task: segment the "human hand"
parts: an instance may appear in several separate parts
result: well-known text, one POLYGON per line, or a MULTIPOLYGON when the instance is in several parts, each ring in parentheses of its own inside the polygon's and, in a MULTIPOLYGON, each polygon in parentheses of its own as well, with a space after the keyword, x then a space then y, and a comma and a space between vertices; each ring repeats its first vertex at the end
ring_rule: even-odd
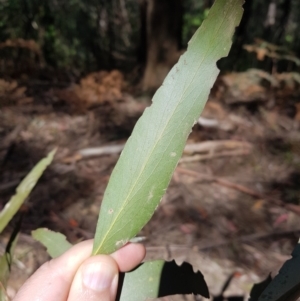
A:
POLYGON ((111 255, 97 255, 91 257, 93 240, 87 240, 76 245, 59 257, 45 263, 28 279, 18 292, 13 301, 82 301, 114 301, 116 296, 118 283, 118 275, 120 271, 123 272, 129 271, 138 265, 143 259, 145 255, 145 249, 143 245, 137 244, 128 244, 111 255))

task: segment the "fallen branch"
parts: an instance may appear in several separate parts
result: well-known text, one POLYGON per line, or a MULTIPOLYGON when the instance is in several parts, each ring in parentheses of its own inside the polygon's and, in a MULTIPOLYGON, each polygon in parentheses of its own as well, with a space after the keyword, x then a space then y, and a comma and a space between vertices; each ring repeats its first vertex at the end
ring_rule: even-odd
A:
POLYGON ((125 144, 121 144, 119 145, 110 145, 101 147, 89 148, 83 149, 77 152, 82 156, 80 157, 84 158, 90 157, 101 156, 111 154, 120 154, 123 149, 125 144))
POLYGON ((249 151, 252 149, 252 144, 243 141, 225 140, 218 140, 214 141, 206 141, 198 143, 191 144, 191 143, 187 144, 185 148, 184 149, 184 154, 203 153, 215 153, 220 151, 233 150, 237 150, 237 149, 249 151))
POLYGON ((0 166, 0 171, 5 164, 10 154, 10 152, 20 133, 22 129, 22 126, 17 126, 1 141, 1 146, 0 151, 4 150, 4 152, 3 159, 1 159, 0 166))
POLYGON ((273 236, 277 236, 286 235, 292 233, 296 233, 300 232, 300 227, 295 229, 281 230, 282 231, 263 232, 247 235, 239 237, 232 239, 220 239, 216 241, 212 241, 211 239, 206 241, 202 241, 200 244, 192 246, 190 245, 177 245, 155 246, 146 246, 147 253, 146 260, 154 259, 158 253, 161 258, 161 253, 166 254, 163 256, 165 260, 169 260, 177 257, 181 255, 184 255, 191 251, 191 249, 198 251, 205 251, 210 249, 222 247, 226 245, 240 243, 249 243, 249 242, 267 238, 273 236))
POLYGON ((214 182, 220 185, 237 190, 244 193, 256 198, 261 199, 267 200, 268 202, 273 204, 284 208, 298 215, 300 215, 300 206, 299 206, 292 204, 288 204, 278 199, 271 198, 263 194, 242 185, 234 183, 225 179, 213 176, 201 174, 192 170, 177 167, 176 171, 180 173, 188 175, 204 181, 207 181, 214 182))
POLYGON ((1 142, 1 147, 7 148, 8 146, 16 140, 19 135, 19 134, 23 128, 24 127, 20 126, 21 125, 17 126, 9 133, 7 135, 1 142))
MULTIPOLYGON (((239 154, 244 155, 249 153, 252 148, 252 144, 247 142, 230 140, 220 140, 216 141, 206 141, 198 143, 188 143, 184 149, 184 154, 189 155, 196 153, 203 153, 205 154, 203 158, 208 159, 215 157, 222 156, 226 156, 239 154), (229 154, 229 151, 236 151, 236 154, 229 154)), ((105 155, 118 154, 123 150, 125 144, 119 144, 117 145, 110 145, 98 147, 94 147, 82 149, 72 156, 66 158, 62 161, 66 163, 77 161, 84 159, 94 158, 105 155)), ((185 158, 182 158, 184 163, 185 158)))
POLYGON ((196 155, 189 157, 184 157, 180 159, 179 163, 189 163, 197 161, 207 160, 220 157, 239 156, 248 155, 250 151, 246 150, 236 150, 234 151, 224 151, 217 153, 206 154, 200 155, 196 155))
POLYGON ((0 192, 2 192, 8 190, 9 190, 16 187, 20 182, 21 181, 19 178, 18 180, 14 180, 6 183, 0 184, 0 192))

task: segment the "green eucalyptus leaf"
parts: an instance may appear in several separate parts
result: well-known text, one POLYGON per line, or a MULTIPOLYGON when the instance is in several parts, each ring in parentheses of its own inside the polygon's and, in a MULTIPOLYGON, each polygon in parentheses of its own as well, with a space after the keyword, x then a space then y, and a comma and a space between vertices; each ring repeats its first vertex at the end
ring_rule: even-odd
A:
POLYGON ((292 258, 284 263, 279 272, 265 289, 260 296, 258 300, 261 301, 293 301, 297 300, 300 296, 300 240, 292 253, 292 258))
POLYGON ((134 237, 149 220, 153 214, 166 190, 174 170, 182 154, 187 139, 206 102, 211 89, 219 72, 216 63, 219 59, 227 55, 230 49, 235 28, 241 20, 243 0, 217 0, 211 9, 206 19, 190 41, 186 52, 172 69, 154 96, 152 106, 146 109, 144 113, 137 123, 114 169, 104 195, 95 236, 93 254, 109 254, 121 247, 134 237))
POLYGON ((1 257, 0 255, 0 301, 4 301, 8 300, 6 293, 6 288, 10 273, 14 250, 18 238, 18 234, 20 230, 22 221, 22 218, 20 218, 13 231, 10 237, 6 247, 5 252, 1 257))
POLYGON ((53 258, 55 258, 61 255, 66 252, 66 251, 72 247, 72 244, 67 241, 66 237, 62 234, 61 233, 52 231, 46 228, 40 228, 31 232, 33 238, 38 241, 47 248, 47 251, 49 255, 53 258))
POLYGON ((192 267, 189 263, 185 262, 182 265, 178 266, 175 261, 168 262, 161 260, 157 260, 144 263, 131 272, 120 275, 121 280, 119 285, 119 292, 117 300, 122 301, 142 301, 151 298, 158 298, 178 294, 188 294, 201 295, 208 299, 209 297, 208 288, 203 276, 200 271, 194 272, 192 267), (122 281, 122 276, 124 277, 123 282, 122 281))
POLYGON ((28 196, 47 167, 52 161, 56 151, 54 150, 49 153, 47 157, 41 160, 29 173, 22 181, 19 185, 16 190, 16 194, 11 198, 0 213, 0 234, 17 212, 28 196))
POLYGON ((125 273, 120 273, 119 280, 119 292, 116 300, 123 301, 128 301, 126 300, 135 301, 142 301, 147 298, 153 298, 157 297, 159 291, 160 275, 163 268, 164 262, 163 260, 158 260, 154 261, 150 261, 142 264, 132 271, 125 273))
POLYGON ((10 273, 10 254, 5 252, 1 257, 0 255, 0 301, 5 301, 7 300, 6 295, 6 287, 7 283, 10 273))

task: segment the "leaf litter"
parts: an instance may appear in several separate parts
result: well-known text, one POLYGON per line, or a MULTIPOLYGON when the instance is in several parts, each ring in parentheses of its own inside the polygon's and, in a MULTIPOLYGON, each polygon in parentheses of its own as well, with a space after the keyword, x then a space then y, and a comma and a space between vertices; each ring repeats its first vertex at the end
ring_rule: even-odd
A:
MULTIPOLYGON (((53 106, 49 106, 41 97, 30 104, 11 103, 3 106, 0 112, 0 137, 4 147, 0 148, 1 164, 0 204, 2 208, 12 194, 17 184, 36 162, 54 147, 59 147, 55 163, 46 173, 23 208, 26 212, 20 243, 16 248, 17 259, 10 284, 12 294, 30 274, 47 258, 42 248, 32 249, 29 235, 30 231, 42 226, 64 233, 72 243, 93 236, 100 203, 111 171, 118 158, 118 154, 111 154, 79 161, 64 162, 64 158, 70 157, 81 149, 102 145, 111 146, 124 143, 130 126, 125 120, 137 120, 145 104, 136 101, 137 96, 123 93, 117 101, 113 100, 93 109, 84 108, 84 113, 73 113, 73 107, 66 111, 66 104, 62 110, 53 94, 47 94, 53 106), (128 110, 118 110, 118 105, 128 103, 128 110), (107 124, 107 111, 114 116, 114 120, 107 124), (136 102, 138 109, 128 114, 136 102), (15 135, 10 135, 17 127, 22 127, 15 135)), ((148 258, 175 259, 179 262, 188 261, 203 273, 212 293, 217 295, 228 276, 234 271, 239 271, 228 287, 227 295, 249 293, 251 284, 265 278, 271 270, 275 273, 290 254, 299 236, 299 216, 282 207, 267 203, 268 199, 257 199, 236 190, 207 180, 175 172, 171 185, 151 221, 138 235, 147 237, 148 258)), ((193 170, 200 174, 220 177, 245 186, 254 191, 298 205, 300 195, 298 182, 300 154, 299 120, 297 111, 291 116, 286 109, 294 103, 284 101, 290 90, 279 90, 275 105, 271 109, 263 102, 256 103, 254 107, 248 104, 227 104, 218 91, 224 89, 217 83, 202 116, 219 121, 219 125, 212 128, 197 124, 187 143, 196 143, 207 141, 232 140, 250 143, 254 146, 248 154, 217 157, 212 153, 205 160, 181 163, 179 167, 193 170)), ((0 245, 2 253, 8 236, 8 230, 1 238, 0 245)))

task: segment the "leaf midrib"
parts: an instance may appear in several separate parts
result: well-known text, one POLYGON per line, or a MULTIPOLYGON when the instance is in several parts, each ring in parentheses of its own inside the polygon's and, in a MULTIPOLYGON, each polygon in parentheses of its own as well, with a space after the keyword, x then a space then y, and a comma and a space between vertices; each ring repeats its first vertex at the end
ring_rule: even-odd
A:
MULTIPOLYGON (((161 134, 157 139, 155 144, 150 154, 146 160, 140 172, 132 186, 128 194, 128 195, 120 209, 115 218, 111 224, 103 238, 101 243, 97 249, 96 248, 95 254, 98 254, 111 230, 119 218, 121 214, 123 209, 127 204, 130 198, 130 196, 136 185, 141 176, 145 169, 145 167, 148 163, 162 136, 168 126, 170 122, 170 121, 174 115, 174 113, 183 100, 183 95, 184 95, 186 91, 193 82, 197 73, 198 73, 199 69, 201 66, 209 51, 209 47, 207 47, 207 50, 193 76, 193 78, 187 86, 182 94, 181 98, 170 115, 170 116, 161 134)), ((219 27, 216 31, 218 33, 226 17, 224 17, 219 27)), ((228 13, 229 9, 228 8, 226 16, 228 15, 228 13)), ((210 43, 212 39, 211 37, 210 41, 210 43)))

